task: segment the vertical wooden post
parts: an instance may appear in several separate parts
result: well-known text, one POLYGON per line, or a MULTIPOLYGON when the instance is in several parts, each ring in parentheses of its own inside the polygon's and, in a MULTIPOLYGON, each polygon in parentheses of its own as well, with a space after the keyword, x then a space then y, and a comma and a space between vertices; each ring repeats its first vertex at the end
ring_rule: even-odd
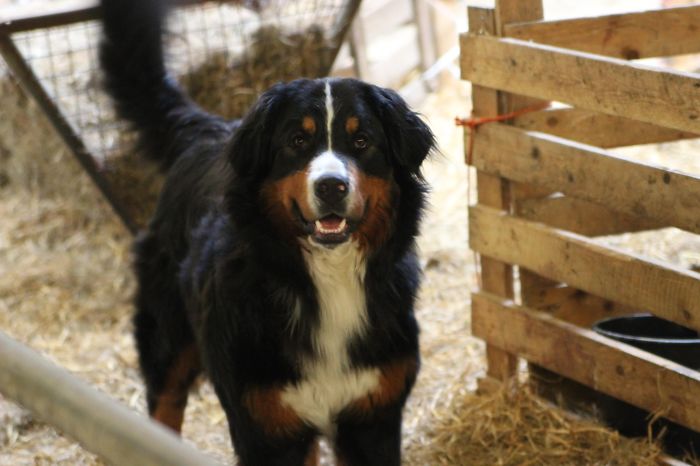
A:
POLYGON ((351 24, 349 38, 350 52, 353 58, 353 64, 356 75, 361 79, 371 81, 369 61, 367 54, 367 48, 363 24, 359 16, 351 24))
MULTIPOLYGON (((485 256, 481 256, 481 286, 484 290, 509 298, 513 298, 513 273, 512 266, 485 256)), ((510 210, 509 184, 505 179, 477 171, 477 188, 479 203, 504 210, 510 210)), ((486 349, 488 369, 487 376, 499 380, 506 380, 516 373, 517 359, 512 355, 492 345, 487 345, 486 349)), ((501 111, 499 92, 473 84, 472 89, 472 112, 475 117, 497 116, 501 111)), ((468 11, 469 19, 469 29, 471 33, 496 34, 495 10, 475 7, 470 7, 468 11)), ((481 381, 479 386, 482 390, 485 381, 481 381)))
MULTIPOLYGON (((417 31, 417 35, 420 51, 420 69, 423 72, 430 68, 437 60, 437 42, 434 27, 435 22, 433 13, 430 6, 426 0, 413 0, 413 8, 417 31)), ((434 81, 423 83, 431 90, 436 86, 434 81)))
MULTIPOLYGON (((501 28, 507 23, 539 20, 543 18, 543 8, 541 0, 498 0, 497 5, 497 17, 501 28), (499 9, 498 4, 502 5, 509 4, 499 9)), ((518 274, 521 301, 525 305, 529 305, 539 294, 542 290, 555 286, 557 283, 521 267, 518 274)), ((549 194, 540 187, 527 185, 519 185, 517 189, 512 190, 512 203, 516 205, 518 201, 535 197, 542 197, 549 194)), ((504 104, 504 111, 509 112, 532 106, 541 101, 528 97, 510 94, 504 104)), ((539 373, 540 368, 529 364, 529 370, 539 373)))
MULTIPOLYGON (((505 24, 514 22, 541 19, 543 15, 542 0, 497 0, 495 9, 472 7, 468 9, 470 33, 481 34, 501 35, 505 24)), ((494 116, 532 104, 532 100, 479 86, 472 85, 472 106, 474 116, 481 117, 494 116)), ((481 266, 482 289, 507 298, 513 298, 513 269, 511 265, 482 255, 481 266)), ((477 188, 479 203, 485 205, 507 211, 511 211, 511 184, 505 179, 477 171, 477 188)), ((482 380, 480 388, 488 390, 493 379, 504 381, 515 375, 517 368, 517 360, 516 356, 492 345, 487 345, 486 351, 488 368, 487 379, 482 380)))
MULTIPOLYGON (((543 9, 542 0, 496 0, 496 12, 497 28, 499 35, 503 35, 503 26, 508 23, 539 20, 543 18, 543 9)), ((520 267, 519 272, 520 296, 523 304, 528 305, 537 294, 545 288, 552 287, 556 283, 520 267)), ((541 101, 528 97, 504 93, 503 111, 509 112, 532 106, 541 101)), ((533 186, 521 185, 512 190, 512 202, 534 197, 541 197, 546 194, 540 188, 533 186)))

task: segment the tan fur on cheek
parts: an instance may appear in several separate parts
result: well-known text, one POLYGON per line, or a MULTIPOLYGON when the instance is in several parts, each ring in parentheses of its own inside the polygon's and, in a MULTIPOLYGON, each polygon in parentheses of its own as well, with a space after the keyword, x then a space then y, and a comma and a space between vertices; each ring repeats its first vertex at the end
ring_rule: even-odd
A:
POLYGON ((355 172, 358 184, 358 198, 362 199, 362 208, 366 210, 365 217, 353 236, 364 250, 375 250, 387 240, 393 227, 393 216, 391 204, 391 183, 387 180, 355 172))
POLYGON ((291 235, 295 236, 299 234, 299 229, 295 222, 293 211, 293 204, 297 204, 303 216, 307 219, 314 218, 307 200, 307 171, 297 171, 297 172, 278 180, 264 184, 261 194, 262 201, 270 218, 274 224, 291 235))

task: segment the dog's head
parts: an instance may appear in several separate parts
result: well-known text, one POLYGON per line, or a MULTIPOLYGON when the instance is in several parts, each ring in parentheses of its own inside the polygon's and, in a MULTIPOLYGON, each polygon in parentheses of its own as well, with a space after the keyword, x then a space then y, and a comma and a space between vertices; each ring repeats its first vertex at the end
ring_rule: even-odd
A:
POLYGON ((374 248, 386 241, 395 226, 396 207, 400 200, 403 182, 418 183, 420 179, 420 165, 436 144, 432 132, 395 92, 351 79, 328 79, 324 80, 300 80, 278 85, 266 92, 243 121, 232 142, 230 158, 235 175, 257 192, 259 203, 269 219, 284 236, 305 238, 316 244, 330 247, 355 239, 364 248, 374 248))

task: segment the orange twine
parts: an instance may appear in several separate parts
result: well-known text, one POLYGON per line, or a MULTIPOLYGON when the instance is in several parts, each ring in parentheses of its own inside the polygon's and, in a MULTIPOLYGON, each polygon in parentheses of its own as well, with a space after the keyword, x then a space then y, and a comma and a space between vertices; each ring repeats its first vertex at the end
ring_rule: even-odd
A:
POLYGON ((491 117, 476 117, 466 118, 455 117, 455 124, 458 126, 463 126, 469 128, 469 146, 467 156, 467 164, 472 165, 475 134, 479 126, 489 123, 506 121, 526 114, 542 110, 548 107, 548 105, 539 104, 504 114, 491 117))

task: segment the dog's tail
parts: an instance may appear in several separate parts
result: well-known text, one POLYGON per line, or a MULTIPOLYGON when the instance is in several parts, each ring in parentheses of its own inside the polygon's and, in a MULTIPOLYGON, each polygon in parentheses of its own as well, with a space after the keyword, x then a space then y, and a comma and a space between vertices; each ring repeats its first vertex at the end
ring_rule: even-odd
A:
POLYGON ((163 44, 163 33, 166 11, 165 0, 101 0, 104 33, 100 46, 100 62, 105 74, 106 90, 114 100, 118 115, 129 121, 139 134, 140 147, 147 157, 161 164, 166 171, 182 153, 195 141, 208 133, 225 131, 226 124, 219 118, 206 113, 189 100, 183 91, 167 73, 164 61, 163 44))

